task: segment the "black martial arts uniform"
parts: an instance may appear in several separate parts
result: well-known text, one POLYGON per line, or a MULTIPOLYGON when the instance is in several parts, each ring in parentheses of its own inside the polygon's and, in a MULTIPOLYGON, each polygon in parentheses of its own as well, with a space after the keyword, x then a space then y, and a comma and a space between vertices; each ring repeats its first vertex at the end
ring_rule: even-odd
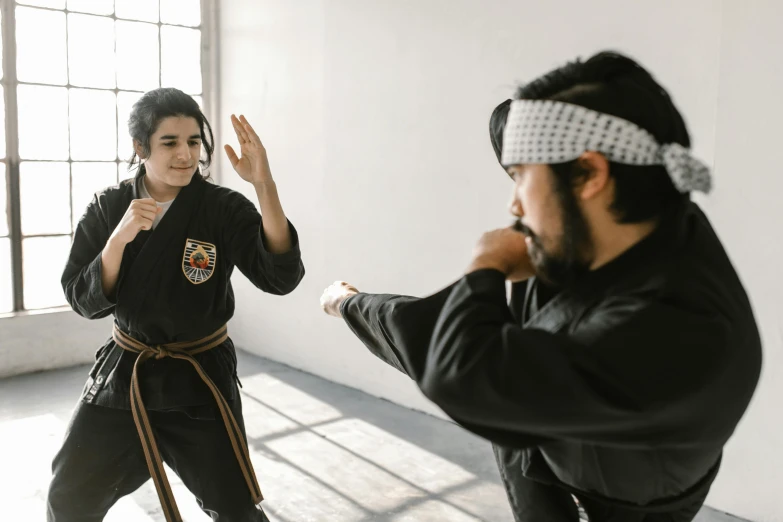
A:
POLYGON ((493 442, 496 458, 517 522, 553 522, 577 520, 572 494, 579 499, 593 522, 690 521, 699 510, 718 471, 723 448, 746 409, 757 385, 761 364, 761 340, 746 292, 704 213, 690 200, 667 214, 655 231, 612 262, 594 271, 569 288, 555 291, 535 279, 514 286, 509 304, 503 274, 493 270, 478 270, 438 293, 423 299, 393 295, 357 294, 340 306, 347 324, 373 353, 413 378, 425 395, 463 427, 493 442))
POLYGON ((89 319, 115 316, 115 334, 100 348, 62 446, 53 463, 53 477, 48 496, 48 517, 51 522, 89 522, 102 520, 109 508, 122 496, 132 492, 151 477, 131 407, 131 378, 139 355, 127 348, 135 343, 158 351, 138 367, 138 387, 161 459, 174 469, 212 520, 244 522, 268 520, 256 506, 248 484, 256 479, 245 475, 228 434, 230 428, 246 448, 236 367, 235 347, 225 333, 203 351, 192 356, 214 386, 212 391, 189 360, 174 358, 178 344, 207 338, 222 328, 234 314, 235 301, 230 280, 235 265, 258 289, 281 296, 295 290, 304 274, 297 233, 289 222, 292 247, 287 253, 273 254, 266 249, 261 217, 253 204, 240 193, 209 183, 197 172, 176 198, 154 231, 143 231, 125 248, 115 295, 104 296, 101 281, 101 251, 133 200, 139 198, 138 180, 129 180, 96 195, 78 224, 62 282, 68 301, 76 312, 89 319), (223 396, 223 413, 230 409, 236 421, 232 429, 218 408, 218 395, 223 396))

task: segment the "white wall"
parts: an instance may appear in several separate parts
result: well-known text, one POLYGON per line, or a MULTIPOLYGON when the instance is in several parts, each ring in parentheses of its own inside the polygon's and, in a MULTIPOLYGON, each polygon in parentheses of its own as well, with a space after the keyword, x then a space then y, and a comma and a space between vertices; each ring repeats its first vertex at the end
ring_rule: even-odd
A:
POLYGON ((92 362, 96 351, 111 334, 111 318, 93 321, 86 320, 69 310, 43 313, 33 313, 17 316, 0 318, 0 378, 25 373, 47 370, 92 362))
POLYGON ((783 4, 774 0, 756 0, 749 2, 724 1, 720 62, 715 157, 717 182, 715 192, 705 201, 705 207, 725 244, 751 296, 762 332, 765 356, 761 383, 749 413, 726 450, 724 469, 711 494, 712 503, 756 520, 783 521, 783 508, 780 497, 783 487, 783 379, 783 275, 780 268, 783 251, 782 241, 783 210, 779 201, 783 190, 783 179, 780 175, 781 125, 783 121, 783 71, 780 67, 779 53, 783 48, 783 36, 779 23, 783 18, 783 4))
MULTIPOLYGON (((285 299, 256 293, 240 275, 235 281, 240 308, 230 327, 238 346, 409 406, 438 413, 405 378, 367 353, 341 322, 324 316, 317 305, 322 290, 335 279, 346 279, 364 291, 427 294, 458 278, 480 233, 508 222, 505 206, 510 187, 490 148, 486 124, 493 107, 511 94, 514 86, 579 55, 585 57, 600 49, 613 48, 636 56, 669 88, 688 121, 697 153, 716 168, 716 191, 705 205, 750 291, 764 335, 766 358, 762 383, 750 411, 728 447, 724 467, 708 501, 709 505, 758 521, 783 520, 776 493, 783 481, 783 438, 777 397, 783 395, 781 332, 779 328, 781 285, 776 264, 781 257, 776 200, 783 183, 775 171, 779 120, 783 119, 783 77, 774 64, 783 39, 776 25, 783 10, 774 0, 743 2, 709 0, 628 2, 620 0, 540 2, 457 0, 328 0, 221 0, 221 138, 229 137, 228 113, 243 112, 257 128, 266 145, 286 212, 299 229, 307 275, 299 289, 285 299)), ((253 196, 224 159, 219 166, 223 183, 253 196)))

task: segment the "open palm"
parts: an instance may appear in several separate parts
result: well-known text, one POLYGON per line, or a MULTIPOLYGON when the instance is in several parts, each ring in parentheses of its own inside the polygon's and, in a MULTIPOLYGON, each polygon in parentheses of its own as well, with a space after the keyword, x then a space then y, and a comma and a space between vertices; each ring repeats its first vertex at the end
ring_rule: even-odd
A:
POLYGON ((251 183, 260 183, 272 181, 272 178, 266 151, 260 139, 249 123, 243 115, 238 118, 232 114, 231 120, 239 142, 241 156, 238 156, 230 145, 225 145, 225 151, 233 167, 242 179, 251 183))

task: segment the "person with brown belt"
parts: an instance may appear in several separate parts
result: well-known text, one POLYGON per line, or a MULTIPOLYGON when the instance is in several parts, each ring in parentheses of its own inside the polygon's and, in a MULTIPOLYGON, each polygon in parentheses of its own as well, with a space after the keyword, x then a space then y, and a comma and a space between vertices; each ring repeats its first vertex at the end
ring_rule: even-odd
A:
POLYGON ((240 156, 227 144, 225 152, 239 176, 254 186, 263 218, 251 201, 238 192, 208 182, 209 175, 200 169, 209 165, 214 151, 212 129, 194 99, 177 89, 163 88, 146 93, 134 106, 128 123, 135 151, 129 164, 140 163, 136 177, 97 193, 78 223, 62 281, 67 300, 75 311, 89 320, 114 315, 113 335, 100 349, 53 465, 53 478, 48 492, 47 519, 51 522, 100 522, 114 503, 152 478, 168 522, 182 521, 162 464, 170 465, 197 499, 201 509, 215 520, 230 522, 268 521, 260 505, 263 499, 249 455, 236 372, 236 352, 225 325, 234 314, 235 302, 230 279, 235 266, 260 290, 277 296, 293 292, 305 274, 296 230, 284 214, 262 142, 244 117, 230 117, 240 145, 240 156))

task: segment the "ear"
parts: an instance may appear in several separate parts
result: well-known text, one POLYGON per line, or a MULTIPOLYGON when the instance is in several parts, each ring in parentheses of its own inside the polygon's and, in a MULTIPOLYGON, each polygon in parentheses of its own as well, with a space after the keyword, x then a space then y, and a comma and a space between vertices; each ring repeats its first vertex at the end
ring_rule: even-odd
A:
POLYGON ((137 155, 140 159, 146 159, 143 153, 143 147, 141 143, 138 140, 134 139, 133 142, 134 149, 137 155))
POLYGON ((611 180, 609 176, 609 163, 605 156, 597 152, 589 151, 584 153, 576 160, 579 167, 585 174, 583 181, 579 186, 577 195, 580 199, 585 200, 592 199, 602 194, 609 188, 611 180))

